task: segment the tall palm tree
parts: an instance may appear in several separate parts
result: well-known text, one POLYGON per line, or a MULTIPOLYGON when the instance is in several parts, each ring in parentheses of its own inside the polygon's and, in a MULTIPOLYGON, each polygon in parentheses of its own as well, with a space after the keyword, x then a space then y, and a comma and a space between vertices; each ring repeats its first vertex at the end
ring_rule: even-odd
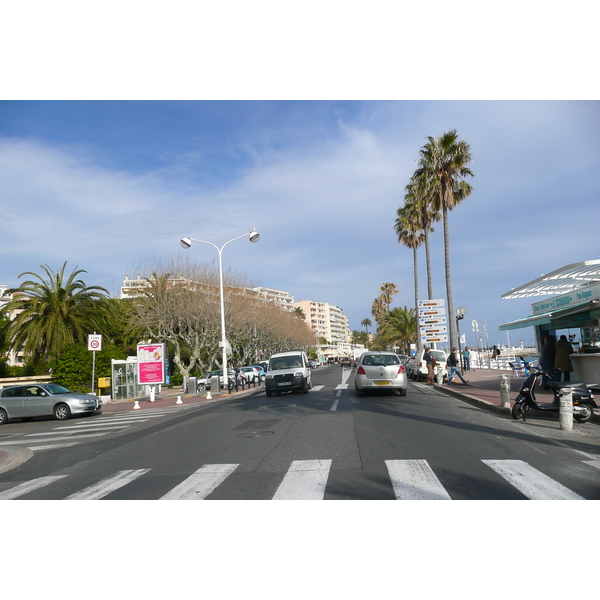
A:
POLYGON ((419 289, 418 282, 418 249, 425 239, 425 235, 420 228, 418 211, 415 203, 408 203, 397 210, 397 218, 394 226, 394 230, 398 237, 398 242, 413 250, 414 293, 415 309, 415 321, 414 325, 417 343, 417 350, 421 349, 421 343, 416 316, 418 312, 419 289))
POLYGON ((383 283, 380 287, 379 291, 381 292, 381 296, 386 307, 389 313, 391 303, 394 295, 398 294, 397 284, 392 283, 383 283))
POLYGON ((86 271, 76 268, 67 278, 65 274, 66 261, 57 273, 46 265, 40 265, 47 277, 31 272, 25 272, 18 276, 31 275, 34 279, 23 282, 19 288, 10 290, 14 298, 5 306, 7 311, 15 310, 19 312, 11 323, 9 332, 11 344, 14 348, 23 348, 26 354, 39 358, 57 354, 67 345, 77 342, 85 342, 88 334, 101 329, 109 291, 99 286, 88 287, 78 276, 86 271))
POLYGON ((405 189, 405 203, 411 206, 411 216, 415 221, 423 235, 423 241, 425 247, 428 299, 433 299, 432 276, 431 267, 430 246, 429 241, 430 235, 434 230, 431 224, 438 221, 442 218, 440 214, 432 208, 433 202, 427 190, 414 175, 405 189))
POLYGON ((368 327, 372 326, 372 323, 370 319, 366 318, 361 321, 361 326, 365 327, 365 332, 368 336, 368 327))
POLYGON ((371 312, 377 324, 380 323, 386 311, 386 306, 382 296, 379 296, 373 301, 372 305, 371 312))
POLYGON ((418 168, 415 172, 415 179, 419 181, 419 186, 427 196, 431 198, 433 210, 442 211, 444 235, 445 271, 450 339, 450 345, 456 343, 450 267, 450 248, 448 222, 448 212, 452 210, 471 193, 473 187, 463 178, 474 175, 468 166, 471 161, 470 145, 465 141, 459 138, 455 129, 435 138, 428 136, 428 142, 421 148, 418 168))

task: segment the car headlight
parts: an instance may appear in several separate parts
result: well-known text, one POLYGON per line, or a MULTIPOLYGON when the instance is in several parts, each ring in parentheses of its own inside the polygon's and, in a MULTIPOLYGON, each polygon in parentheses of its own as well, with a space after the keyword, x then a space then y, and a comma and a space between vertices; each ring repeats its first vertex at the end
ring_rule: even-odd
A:
POLYGON ((269 380, 273 379, 273 375, 271 374, 267 374, 266 377, 266 379, 270 379, 269 380))
POLYGON ((295 378, 299 378, 303 377, 303 373, 301 372, 296 372, 294 375, 295 378))

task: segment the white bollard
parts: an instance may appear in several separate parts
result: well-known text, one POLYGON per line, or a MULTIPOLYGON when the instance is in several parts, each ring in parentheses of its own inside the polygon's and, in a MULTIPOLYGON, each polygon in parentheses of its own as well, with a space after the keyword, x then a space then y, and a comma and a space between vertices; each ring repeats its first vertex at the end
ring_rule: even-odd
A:
POLYGON ((136 400, 135 399, 133 408, 134 410, 139 409, 141 408, 139 404, 139 402, 140 401, 136 400))
POLYGON ((505 374, 501 375, 500 388, 500 394, 501 406, 505 408, 510 408, 510 394, 511 390, 510 381, 510 376, 505 374))
POLYGON ((560 388, 560 398, 559 417, 560 429, 563 429, 567 431, 572 431, 573 425, 573 411, 572 388, 560 388))
POLYGON ((177 399, 176 404, 182 404, 182 400, 180 395, 176 397, 178 398, 177 399))
POLYGON ((151 386, 150 391, 150 402, 154 402, 155 400, 155 387, 153 386, 151 386))
POLYGON ((442 385, 443 383, 443 369, 440 367, 438 367, 437 370, 436 382, 438 385, 442 385))

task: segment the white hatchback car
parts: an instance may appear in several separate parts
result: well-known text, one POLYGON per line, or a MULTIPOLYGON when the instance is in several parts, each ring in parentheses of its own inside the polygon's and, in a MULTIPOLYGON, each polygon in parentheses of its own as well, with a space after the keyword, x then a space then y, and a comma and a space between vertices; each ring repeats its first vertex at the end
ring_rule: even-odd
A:
POLYGON ((357 397, 361 397, 365 391, 381 390, 388 389, 393 390, 397 395, 406 396, 408 382, 404 365, 398 355, 392 352, 384 352, 370 351, 362 354, 357 363, 355 381, 355 392, 357 397))

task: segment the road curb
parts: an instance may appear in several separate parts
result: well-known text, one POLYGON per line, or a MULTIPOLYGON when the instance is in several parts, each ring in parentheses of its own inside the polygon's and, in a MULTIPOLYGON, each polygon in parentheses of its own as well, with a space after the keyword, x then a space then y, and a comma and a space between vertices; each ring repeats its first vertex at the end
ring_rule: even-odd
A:
POLYGON ((26 448, 14 447, 7 446, 0 451, 0 474, 16 468, 31 458, 34 453, 30 450, 26 448))

